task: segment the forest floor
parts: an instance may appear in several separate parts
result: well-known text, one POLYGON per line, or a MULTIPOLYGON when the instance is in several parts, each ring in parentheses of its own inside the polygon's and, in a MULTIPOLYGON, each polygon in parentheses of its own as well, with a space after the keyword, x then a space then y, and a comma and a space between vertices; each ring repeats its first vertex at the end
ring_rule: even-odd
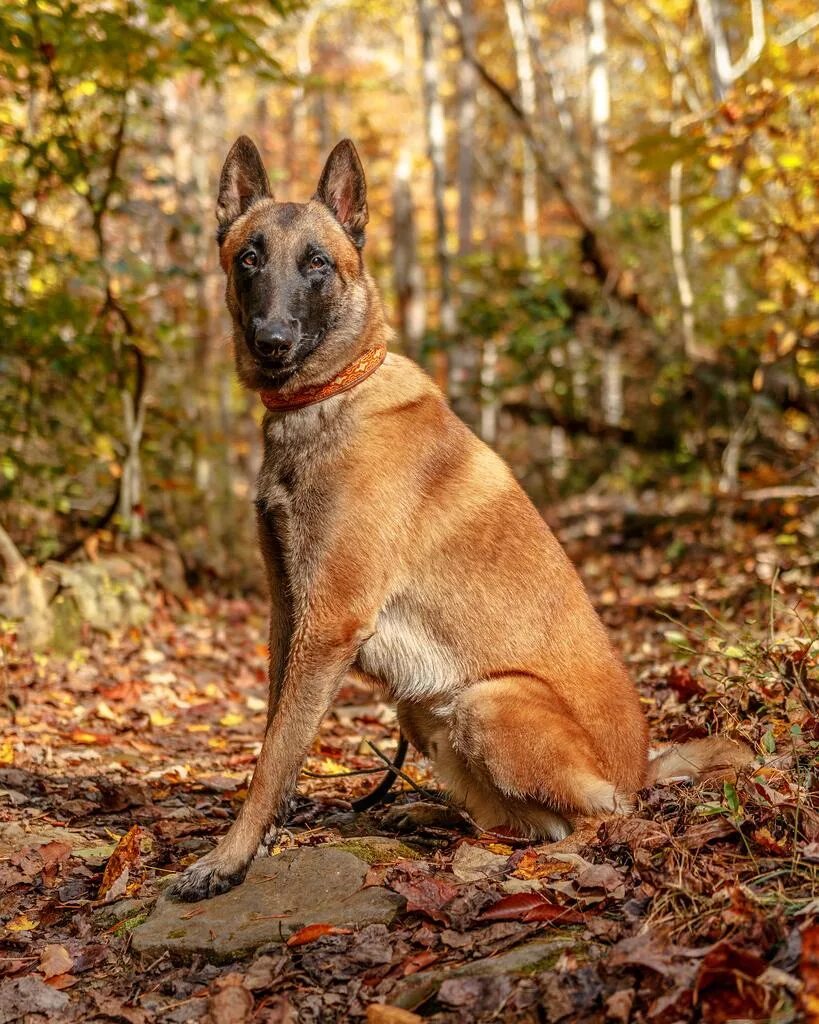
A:
MULTIPOLYGON (((182 600, 158 593, 147 627, 89 640, 71 657, 24 655, 8 637, 2 652, 5 687, 0 753, 0 1024, 15 1021, 240 1022, 454 1021, 819 1021, 819 821, 815 772, 819 739, 819 565, 817 525, 799 505, 756 510, 753 519, 694 517, 651 521, 568 505, 558 527, 641 690, 656 744, 720 731, 745 739, 759 755, 754 767, 719 785, 667 785, 643 792, 632 815, 586 822, 560 846, 520 844, 433 826, 389 841, 349 837, 394 836, 381 809, 355 816, 348 801, 374 785, 370 776, 341 777, 341 771, 377 765, 366 739, 390 754, 396 741, 392 712, 356 685, 345 686, 305 765, 323 778, 302 777, 287 833, 266 864, 294 862, 319 847, 360 855, 367 862, 354 885, 379 889, 381 911, 343 926, 323 919, 321 905, 305 927, 276 928, 290 914, 254 911, 256 925, 269 918, 269 936, 250 950, 219 946, 212 926, 194 951, 158 952, 139 936, 165 879, 206 851, 233 818, 245 792, 265 722, 265 610, 263 601, 201 594, 182 600)), ((407 771, 418 784, 435 785, 422 760, 411 754, 407 771)), ((198 903, 175 911, 192 928, 209 909, 198 903)), ((406 784, 396 799, 410 802, 418 796, 406 784)))

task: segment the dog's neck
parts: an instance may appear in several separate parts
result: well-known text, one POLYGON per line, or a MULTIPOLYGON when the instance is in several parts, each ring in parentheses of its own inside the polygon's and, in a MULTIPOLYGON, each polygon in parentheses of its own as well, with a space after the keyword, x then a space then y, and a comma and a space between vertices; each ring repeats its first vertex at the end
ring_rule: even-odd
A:
POLYGON ((304 408, 324 401, 349 390, 361 383, 373 374, 383 363, 387 353, 386 341, 381 340, 369 346, 350 363, 324 383, 306 386, 296 391, 285 394, 274 390, 263 390, 259 392, 261 400, 267 409, 278 412, 304 408))

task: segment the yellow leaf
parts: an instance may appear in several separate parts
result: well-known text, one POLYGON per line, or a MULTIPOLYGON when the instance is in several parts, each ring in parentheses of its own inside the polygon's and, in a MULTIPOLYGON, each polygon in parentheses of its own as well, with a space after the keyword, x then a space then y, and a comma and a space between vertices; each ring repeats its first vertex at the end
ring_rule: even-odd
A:
POLYGON ((105 720, 116 721, 118 717, 116 714, 105 701, 100 700, 97 705, 95 712, 96 716, 105 720))
POLYGON ((238 726, 244 722, 244 718, 242 715, 235 712, 227 712, 220 720, 219 724, 226 727, 238 726))
POLYGON ((8 931, 17 932, 31 931, 37 927, 38 922, 30 918, 27 914, 23 913, 7 923, 6 927, 8 931))
POLYGON ((0 764, 5 765, 14 765, 14 752, 12 740, 9 738, 5 738, 0 744, 0 764))
POLYGON ((342 775, 346 773, 347 769, 339 763, 329 758, 324 758, 319 764, 316 770, 322 774, 329 775, 342 775))
POLYGON ((174 723, 174 718, 165 714, 164 712, 159 709, 155 709, 149 713, 149 718, 152 725, 159 728, 166 727, 174 723))

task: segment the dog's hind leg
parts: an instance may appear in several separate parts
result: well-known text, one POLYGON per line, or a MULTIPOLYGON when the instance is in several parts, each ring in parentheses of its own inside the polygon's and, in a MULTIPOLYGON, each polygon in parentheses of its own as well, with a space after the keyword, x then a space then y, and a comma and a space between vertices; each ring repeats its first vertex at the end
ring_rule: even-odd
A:
POLYGON ((449 743, 440 743, 437 764, 440 775, 479 826, 490 830, 502 825, 532 838, 562 839, 572 831, 568 819, 577 815, 597 815, 627 809, 628 799, 607 776, 587 734, 542 680, 516 676, 491 680, 472 685, 458 701, 449 726, 449 743))

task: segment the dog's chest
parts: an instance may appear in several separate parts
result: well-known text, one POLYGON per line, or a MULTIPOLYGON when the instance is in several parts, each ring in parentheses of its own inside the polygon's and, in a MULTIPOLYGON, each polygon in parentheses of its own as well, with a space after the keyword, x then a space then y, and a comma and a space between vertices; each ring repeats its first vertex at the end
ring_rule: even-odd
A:
POLYGON ((287 571, 291 588, 297 591, 310 575, 321 556, 327 536, 328 511, 332 503, 333 459, 336 447, 332 442, 332 431, 327 429, 322 443, 321 424, 317 416, 308 417, 307 409, 284 422, 267 424, 264 455, 257 488, 257 504, 267 517, 279 546, 287 571))
POLYGON ((423 616, 414 611, 408 601, 397 600, 382 609, 377 619, 374 633, 362 646, 357 660, 361 668, 369 675, 379 680, 387 689, 393 700, 427 700, 446 694, 450 695, 462 679, 463 672, 452 649, 435 637, 425 623, 423 616))

